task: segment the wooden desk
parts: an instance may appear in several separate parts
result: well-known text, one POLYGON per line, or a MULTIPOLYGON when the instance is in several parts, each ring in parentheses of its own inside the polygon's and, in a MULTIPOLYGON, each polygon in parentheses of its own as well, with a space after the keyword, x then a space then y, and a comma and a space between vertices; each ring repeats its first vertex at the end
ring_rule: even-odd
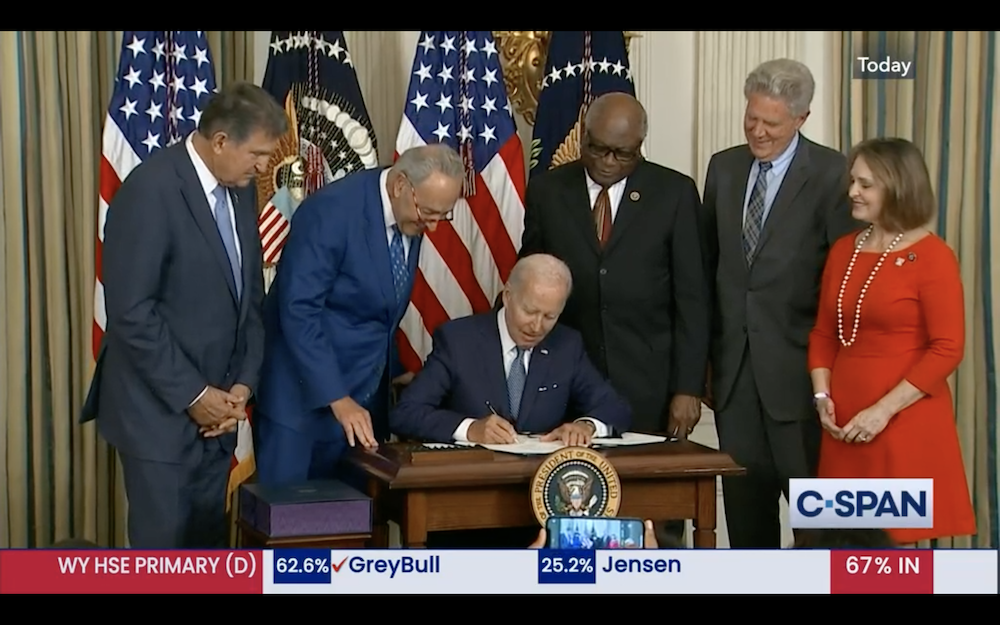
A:
MULTIPOLYGON (((355 450, 346 460, 368 476, 368 494, 374 501, 373 547, 388 547, 388 520, 399 522, 403 547, 417 548, 426 546, 428 532, 438 531, 531 526, 537 524, 530 506, 529 482, 545 456, 521 456, 493 452, 480 448, 453 450, 430 450, 417 444, 389 444, 374 452, 355 450)), ((680 442, 606 449, 602 451, 613 463, 622 481, 622 501, 618 516, 658 520, 694 519, 694 543, 698 548, 716 548, 716 477, 740 475, 746 472, 726 454, 691 442, 680 442)))

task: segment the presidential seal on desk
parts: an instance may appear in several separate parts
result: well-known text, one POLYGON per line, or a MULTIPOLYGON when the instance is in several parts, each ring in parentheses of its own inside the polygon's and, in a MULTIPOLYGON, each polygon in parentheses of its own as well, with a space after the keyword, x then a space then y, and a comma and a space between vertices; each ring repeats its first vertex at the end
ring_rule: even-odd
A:
POLYGON ((612 517, 617 515, 620 505, 621 486, 619 477, 613 465, 602 455, 593 449, 581 447, 567 447, 551 454, 544 459, 531 481, 531 500, 533 511, 540 525, 544 526, 549 516, 594 517, 612 517))

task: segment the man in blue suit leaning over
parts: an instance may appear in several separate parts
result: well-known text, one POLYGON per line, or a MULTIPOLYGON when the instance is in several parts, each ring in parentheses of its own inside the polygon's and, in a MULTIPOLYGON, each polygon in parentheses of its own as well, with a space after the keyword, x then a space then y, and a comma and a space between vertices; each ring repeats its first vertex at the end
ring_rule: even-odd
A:
POLYGON ((561 260, 547 254, 536 254, 520 259, 513 269, 503 294, 501 309, 450 321, 435 331, 433 349, 424 367, 404 392, 389 417, 392 431, 402 437, 438 442, 464 441, 485 444, 513 444, 518 433, 543 434, 542 440, 561 441, 568 445, 589 445, 592 439, 628 430, 632 410, 588 360, 580 333, 557 323, 572 288, 571 271, 561 260))
POLYGON ((465 172, 461 158, 447 145, 434 144, 406 150, 390 169, 362 171, 327 186, 307 198, 295 213, 275 279, 264 303, 265 355, 253 429, 258 482, 265 484, 284 484, 336 477, 339 459, 348 446, 376 447, 389 438, 387 415, 392 381, 403 373, 395 353, 394 336, 409 300, 424 230, 433 231, 440 220, 449 220, 462 189, 465 172))

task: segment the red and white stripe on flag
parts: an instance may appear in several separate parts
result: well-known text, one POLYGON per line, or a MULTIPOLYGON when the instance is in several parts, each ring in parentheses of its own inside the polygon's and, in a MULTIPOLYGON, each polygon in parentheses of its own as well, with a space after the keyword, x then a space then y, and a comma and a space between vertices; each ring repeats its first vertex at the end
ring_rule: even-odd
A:
POLYGON ((443 322, 490 309, 516 261, 522 237, 526 178, 523 148, 508 101, 496 46, 490 31, 423 31, 418 44, 395 151, 396 157, 411 148, 442 141, 459 150, 474 181, 471 194, 456 203, 453 222, 440 222, 435 232, 426 232, 410 303, 402 321, 398 341, 402 363, 409 371, 418 371, 431 350, 433 331, 443 322))
POLYGON ((258 216, 258 231, 262 245, 263 257, 264 264, 272 264, 276 263, 290 230, 290 223, 280 211, 274 205, 270 199, 258 216))

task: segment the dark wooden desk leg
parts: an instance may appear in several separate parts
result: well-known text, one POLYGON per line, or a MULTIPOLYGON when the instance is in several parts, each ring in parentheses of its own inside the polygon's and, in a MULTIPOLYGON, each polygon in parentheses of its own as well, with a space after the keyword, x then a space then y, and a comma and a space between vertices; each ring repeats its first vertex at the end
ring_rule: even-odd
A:
POLYGON ((716 513, 717 502, 716 477, 698 479, 697 490, 697 509, 696 516, 693 521, 694 529, 693 534, 695 548, 716 548, 716 528, 717 524, 716 513))
POLYGON ((381 481, 374 478, 369 478, 367 487, 368 495, 372 500, 372 535, 368 542, 369 548, 384 549, 389 549, 389 527, 385 507, 389 504, 384 500, 387 495, 381 481))
POLYGON ((420 491, 409 491, 405 494, 404 501, 403 519, 400 530, 402 546, 406 548, 425 548, 427 540, 427 493, 420 491))

